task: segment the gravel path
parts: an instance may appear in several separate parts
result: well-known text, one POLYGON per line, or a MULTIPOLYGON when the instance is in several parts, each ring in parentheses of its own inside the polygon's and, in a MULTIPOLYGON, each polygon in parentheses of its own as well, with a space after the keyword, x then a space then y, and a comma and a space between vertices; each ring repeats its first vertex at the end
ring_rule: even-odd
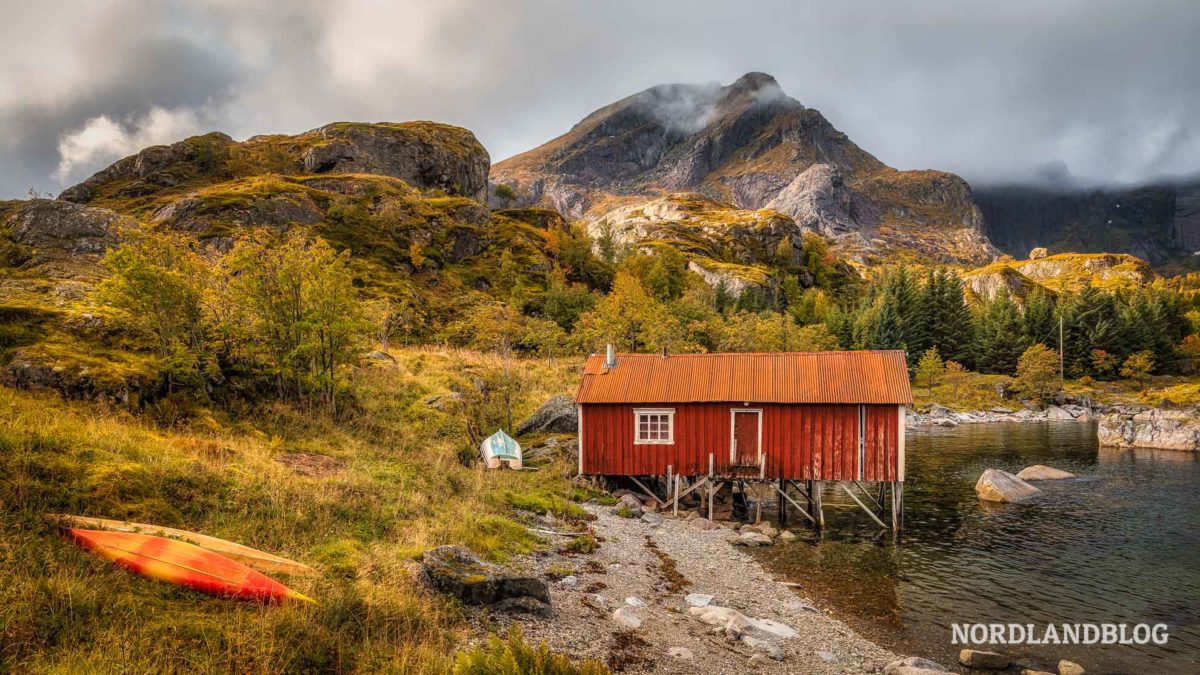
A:
MULTIPOLYGON (((599 549, 590 555, 566 556, 554 554, 526 558, 513 565, 530 573, 555 576, 574 570, 572 577, 551 583, 553 613, 548 617, 517 616, 529 641, 545 641, 552 648, 576 658, 593 657, 620 671, 634 673, 875 673, 898 657, 858 635, 841 622, 814 609, 802 595, 770 578, 756 560, 729 543, 737 534, 725 528, 705 531, 684 520, 665 517, 660 526, 609 514, 612 508, 589 505, 596 534, 604 539, 599 549), (750 617, 777 621, 797 631, 797 638, 768 640, 775 646, 752 646, 729 637, 691 614, 684 598, 689 592, 714 596, 713 604, 736 609, 750 617), (618 607, 642 622, 637 629, 625 629, 611 617, 618 607), (627 604, 626 597, 646 603, 642 608, 627 604), (776 659, 766 658, 766 651, 774 651, 776 659)), ((478 630, 504 630, 514 620, 511 615, 493 614, 476 617, 478 630)))

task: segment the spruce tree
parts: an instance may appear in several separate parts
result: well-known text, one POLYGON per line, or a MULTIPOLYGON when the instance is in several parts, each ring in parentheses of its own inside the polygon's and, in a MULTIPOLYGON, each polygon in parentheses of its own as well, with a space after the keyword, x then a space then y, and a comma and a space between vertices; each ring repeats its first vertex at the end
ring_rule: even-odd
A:
POLYGON ((1002 287, 996 294, 994 298, 983 306, 980 314, 975 349, 976 368, 982 372, 1011 375, 1015 373, 1018 361, 1025 348, 1021 313, 1006 287, 1002 287))

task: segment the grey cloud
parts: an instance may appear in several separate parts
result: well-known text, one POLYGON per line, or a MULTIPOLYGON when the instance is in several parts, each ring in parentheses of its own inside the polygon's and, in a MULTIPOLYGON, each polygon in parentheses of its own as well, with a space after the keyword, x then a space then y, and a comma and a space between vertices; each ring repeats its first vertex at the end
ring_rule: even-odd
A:
MULTIPOLYGON (((1014 0, 1006 3, 949 3, 932 0, 852 2, 568 1, 359 3, 355 0, 234 2, 129 2, 112 5, 66 3, 35 15, 20 12, 14 0, 5 15, 18 25, 18 42, 5 45, 53 63, 36 79, 50 92, 59 81, 76 83, 67 94, 0 99, 0 196, 22 195, 27 187, 57 191, 58 141, 99 116, 130 125, 153 109, 185 110, 204 125, 242 138, 256 133, 297 132, 334 120, 438 119, 475 130, 496 161, 551 139, 597 108, 660 83, 729 83, 748 70, 774 74, 786 93, 823 113, 861 146, 894 167, 954 170, 974 182, 1040 180, 1048 163, 1062 166, 1075 180, 1095 183, 1132 182, 1200 171, 1200 44, 1200 3, 1178 0, 1143 3, 1014 0), (58 42, 38 39, 63 17, 77 20, 75 39, 58 42), (53 50, 65 50, 72 59, 51 59, 53 50)), ((703 96, 672 101, 663 112, 691 127, 703 119, 703 96)), ((0 69, 0 93, 13 74, 0 69)))

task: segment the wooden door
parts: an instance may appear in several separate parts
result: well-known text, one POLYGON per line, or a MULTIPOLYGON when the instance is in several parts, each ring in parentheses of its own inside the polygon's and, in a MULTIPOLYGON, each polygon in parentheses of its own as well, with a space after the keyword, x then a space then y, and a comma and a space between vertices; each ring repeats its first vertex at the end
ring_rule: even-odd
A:
POLYGON ((732 463, 736 465, 757 465, 759 458, 759 448, 760 444, 759 431, 759 411, 734 411, 733 416, 733 436, 732 463))

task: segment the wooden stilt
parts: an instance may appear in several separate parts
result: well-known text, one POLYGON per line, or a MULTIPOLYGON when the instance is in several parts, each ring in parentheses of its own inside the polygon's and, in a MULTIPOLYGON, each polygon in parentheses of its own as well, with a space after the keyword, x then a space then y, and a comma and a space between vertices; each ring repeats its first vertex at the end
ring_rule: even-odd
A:
POLYGON ((870 509, 847 487, 843 484, 841 486, 845 493, 873 520, 881 527, 886 529, 887 525, 875 515, 875 513, 870 509))
POLYGON ((673 466, 668 464, 666 474, 666 480, 664 496, 668 499, 670 498, 671 491, 673 484, 673 466))
POLYGON ((653 500, 661 506, 665 506, 665 502, 661 499, 652 491, 648 488, 635 476, 629 476, 628 478, 640 488, 646 496, 653 500))
POLYGON ((878 497, 876 501, 878 508, 878 515, 882 518, 884 510, 884 505, 886 501, 886 492, 887 482, 880 482, 878 489, 878 497))
POLYGON ((674 478, 674 488, 673 511, 673 515, 677 517, 678 515, 678 511, 680 492, 680 486, 681 478, 677 474, 674 478))
MULTIPOLYGON (((787 499, 782 498, 779 500, 778 515, 778 522, 781 526, 787 524, 787 499)), ((786 497, 786 483, 782 478, 778 480, 778 485, 777 490, 782 497, 786 497)))
POLYGON ((713 518, 713 511, 714 507, 713 503, 715 495, 714 490, 714 454, 710 452, 709 459, 708 486, 708 510, 707 515, 710 522, 713 518))
POLYGON ((789 502, 804 516, 811 522, 815 524, 817 522, 810 513, 809 513, 790 497, 786 492, 786 485, 785 488, 780 490, 781 500, 781 509, 783 508, 785 503, 789 502))
POLYGON ((821 481, 813 481, 813 487, 810 488, 813 501, 814 501, 814 509, 816 516, 816 525, 819 532, 825 530, 825 521, 822 502, 821 485, 821 481))
POLYGON ((857 481, 852 481, 862 492, 866 497, 874 503, 881 516, 883 507, 882 506, 881 500, 876 500, 874 496, 862 485, 857 481))

